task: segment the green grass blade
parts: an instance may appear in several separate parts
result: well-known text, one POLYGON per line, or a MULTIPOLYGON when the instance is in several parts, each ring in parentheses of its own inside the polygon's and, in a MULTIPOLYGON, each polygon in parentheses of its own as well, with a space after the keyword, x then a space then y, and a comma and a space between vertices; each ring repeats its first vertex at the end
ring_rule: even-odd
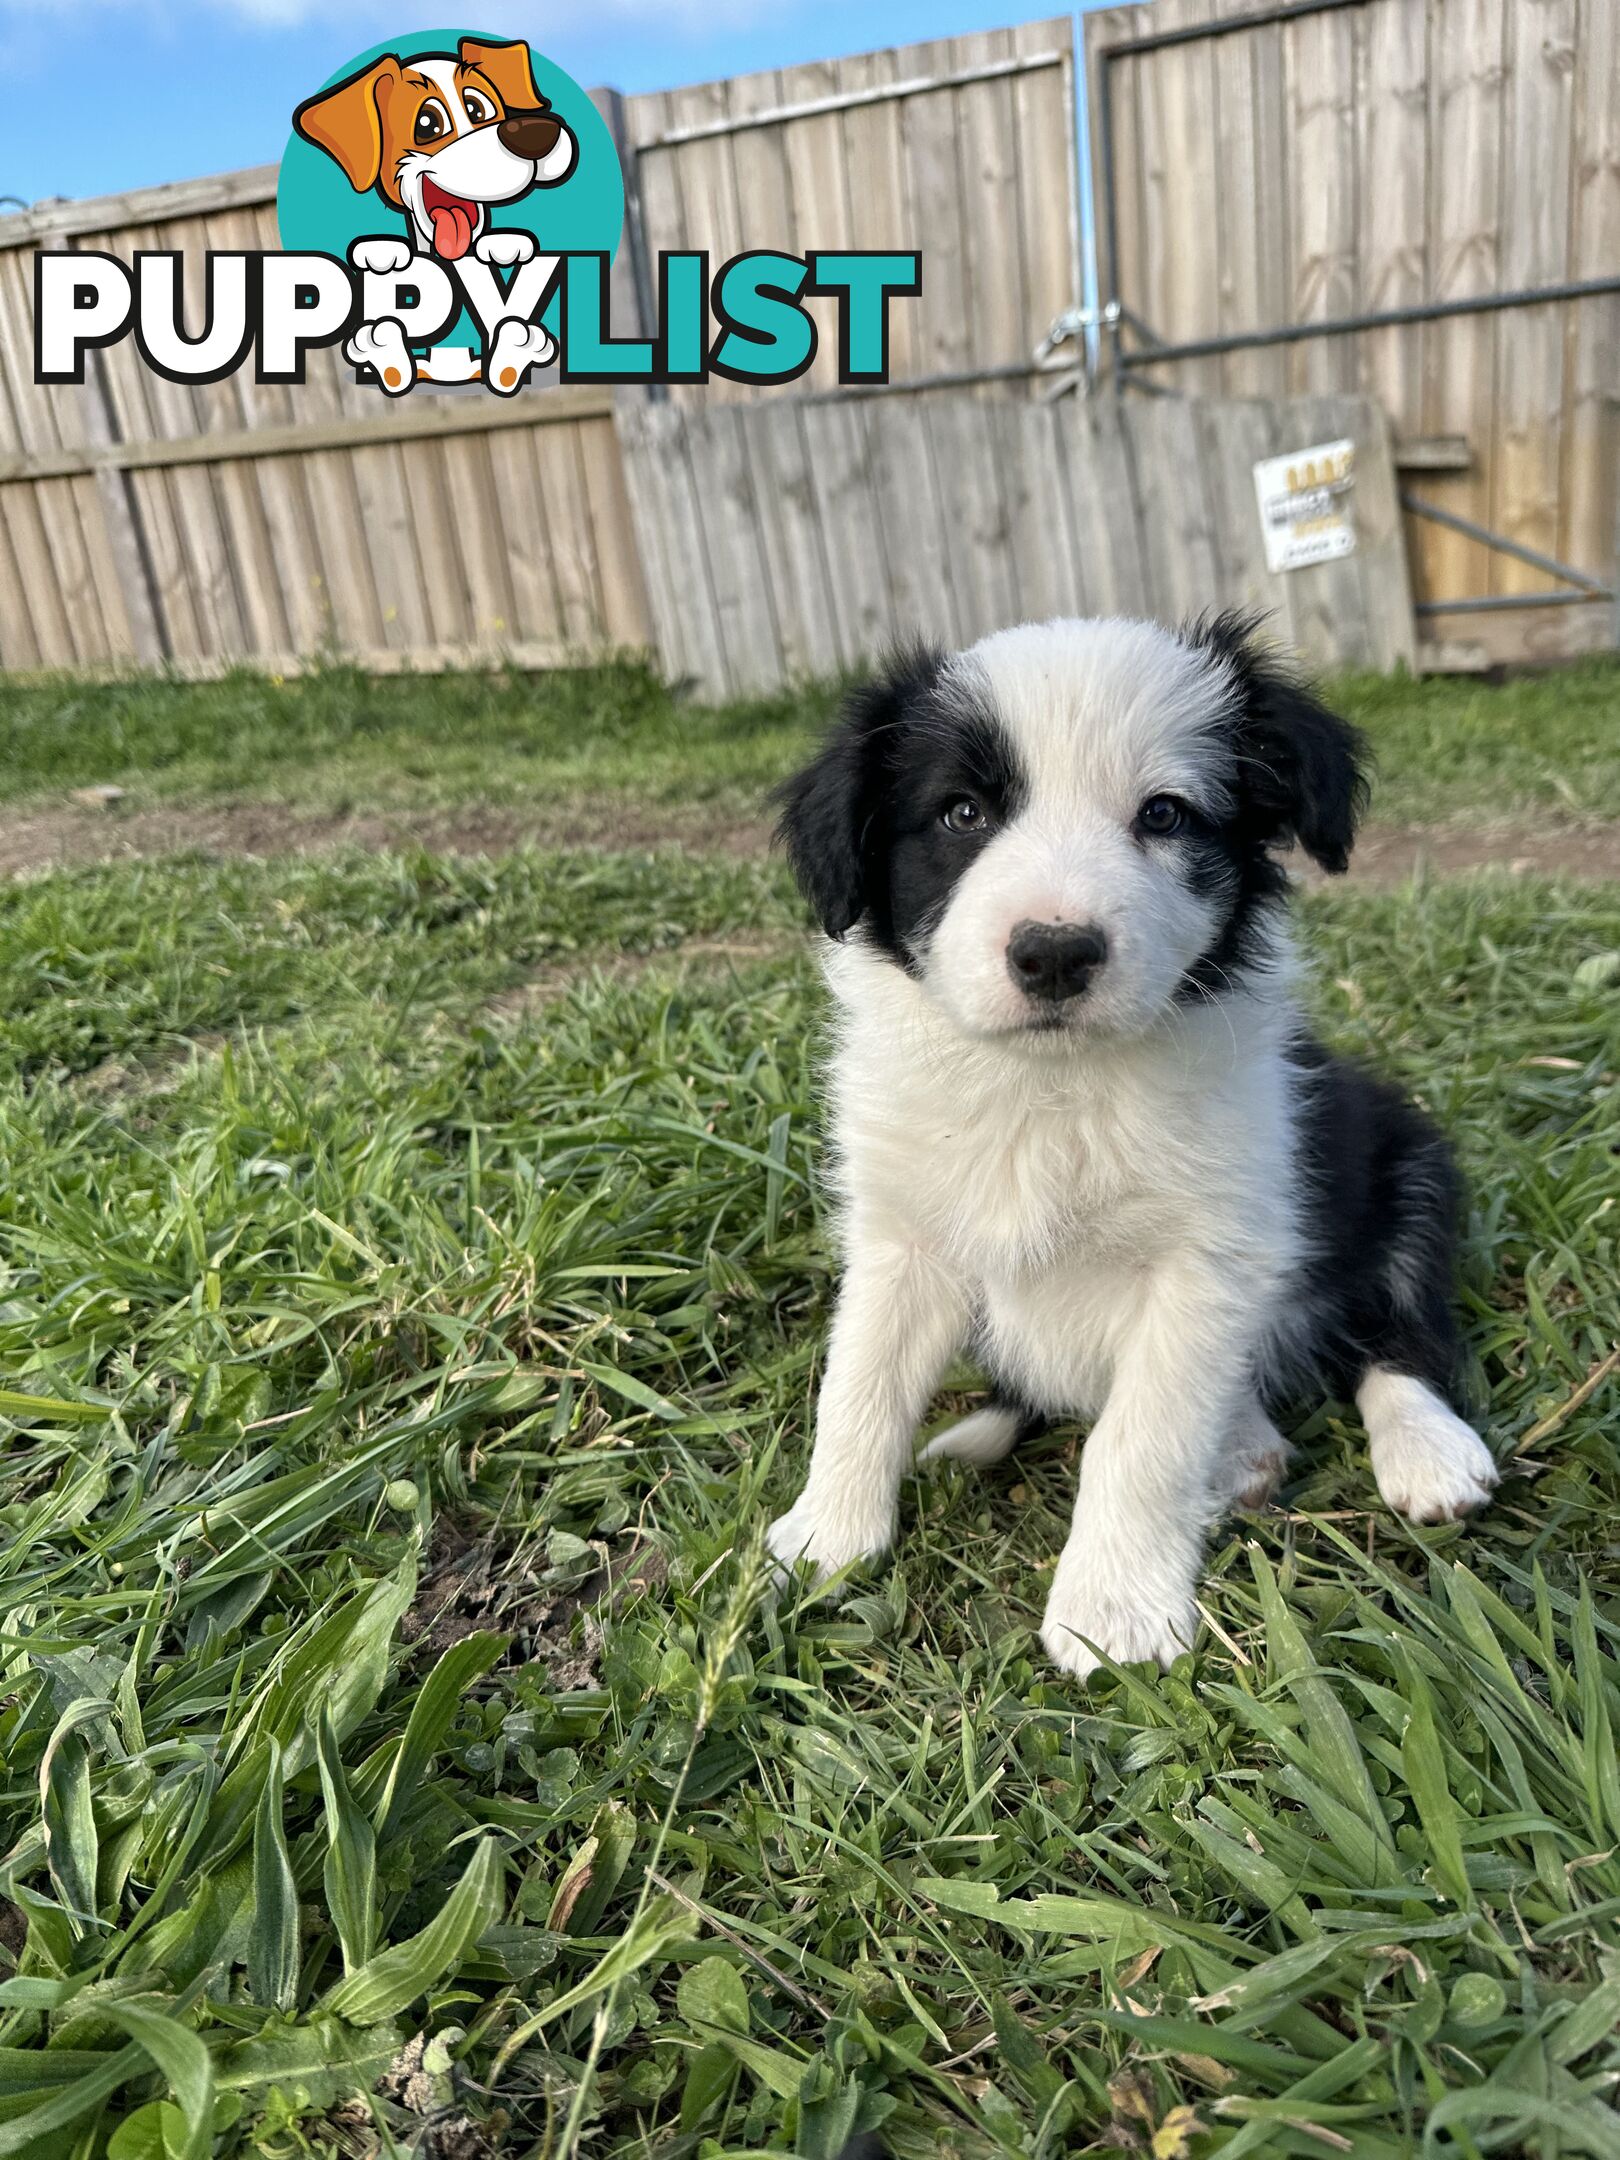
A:
POLYGON ((394 1821, 414 1794, 447 1734, 468 1687, 491 1667, 506 1645, 506 1637, 479 1631, 447 1648, 418 1692, 376 1809, 375 1828, 378 1845, 385 1844, 394 1821))
POLYGON ((1471 1908, 1475 1900, 1464 1863, 1457 1806, 1448 1782, 1444 1757, 1436 1726, 1432 1697, 1424 1680, 1414 1673, 1410 1683, 1411 1711, 1402 1744, 1402 1762, 1430 1850, 1433 1872, 1440 1885, 1457 1905, 1471 1908))
POLYGON ((60 2133, 100 2106, 129 2079, 142 2073, 148 2064, 148 2052, 141 2046, 133 2044, 106 2055, 102 2067, 53 2092, 49 2097, 9 2112, 12 2103, 0 2097, 0 2160, 25 2151, 30 2145, 45 2149, 43 2141, 60 2133))
POLYGON ((96 1918, 96 1886, 99 1840, 91 1793, 90 1749, 82 1728, 102 1721, 112 1712, 111 1702, 83 1697, 63 1712, 51 1733, 41 1761, 39 1783, 45 1851, 52 1883, 76 1933, 92 1932, 96 1918))
POLYGON ((212 2149, 214 2098, 214 2074, 211 2053, 198 2034, 164 2007, 126 2000, 104 2002, 102 2011, 146 2051, 167 2081, 174 2100, 186 2120, 186 2142, 177 2160, 206 2160, 212 2149))
POLYGON ((497 1917, 503 1868, 500 1846, 493 1837, 481 1840, 441 1911, 417 1935, 382 1952, 330 1989, 320 2005, 325 2012, 360 2027, 377 2025, 397 2015, 422 1994, 453 1973, 480 1934, 497 1917))
POLYGON ((254 1904, 250 1927, 247 1961, 250 1987, 255 2001, 267 2008, 290 2011, 296 2004, 301 1959, 297 1892, 284 1831, 284 1784, 280 1744, 272 1739, 268 1769, 256 1813, 253 1850, 254 1904))
POLYGON ((368 1963, 375 1946, 377 1907, 375 1834, 348 1785, 329 1715, 323 1705, 317 1722, 317 1748, 328 1847, 323 1874, 327 1902, 338 1936, 346 1976, 352 1975, 368 1963))

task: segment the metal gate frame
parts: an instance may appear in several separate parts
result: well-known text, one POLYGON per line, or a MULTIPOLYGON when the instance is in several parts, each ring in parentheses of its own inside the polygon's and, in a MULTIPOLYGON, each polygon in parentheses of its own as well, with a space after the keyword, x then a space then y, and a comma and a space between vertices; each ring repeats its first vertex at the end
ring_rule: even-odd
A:
MULTIPOLYGON (((1112 71, 1118 61, 1181 45, 1213 40, 1306 17, 1368 6, 1373 0, 1280 0, 1274 4, 1239 15, 1113 41, 1098 47, 1098 138, 1106 267, 1100 266, 1098 324, 1107 337, 1109 378, 1116 396, 1125 387, 1160 390, 1162 386, 1135 379, 1138 371, 1163 364, 1439 320, 1620 293, 1620 275, 1521 288, 1166 343, 1126 304, 1119 291, 1117 181, 1112 111, 1112 71), (1142 342, 1133 349, 1124 344, 1127 329, 1142 342)), ((1545 594, 1476 595, 1416 603, 1418 614, 1481 613, 1570 604, 1612 603, 1617 609, 1616 643, 1620 643, 1620 571, 1612 585, 1481 524, 1402 492, 1401 501, 1409 513, 1448 527, 1561 580, 1560 588, 1545 594)))

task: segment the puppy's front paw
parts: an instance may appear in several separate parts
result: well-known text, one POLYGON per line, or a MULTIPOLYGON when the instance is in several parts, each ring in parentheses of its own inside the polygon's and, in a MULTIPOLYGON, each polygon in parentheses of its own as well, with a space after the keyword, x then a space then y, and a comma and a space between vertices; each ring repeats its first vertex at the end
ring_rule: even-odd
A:
POLYGON ((1198 1616, 1190 1590, 1149 1570, 1136 1582, 1128 1582, 1118 1570, 1088 1563, 1084 1554, 1066 1550, 1059 1562, 1040 1631, 1047 1654, 1061 1669, 1084 1681, 1101 1667, 1100 1651, 1120 1665, 1154 1660, 1164 1669, 1192 1645, 1198 1616))
POLYGON ((1258 1510, 1268 1505, 1286 1474, 1290 1451, 1289 1444, 1268 1420, 1260 1417, 1236 1437, 1218 1472, 1217 1489, 1226 1505, 1245 1510, 1258 1510))
POLYGON ((1417 1523, 1434 1524, 1464 1518, 1486 1506, 1498 1482, 1498 1469, 1488 1449, 1472 1428, 1438 1403, 1373 1434, 1370 1453, 1379 1494, 1391 1508, 1417 1523))
POLYGON ((807 1490, 787 1513, 773 1522, 766 1531, 766 1545, 776 1563, 779 1581, 802 1561, 813 1567, 818 1585, 851 1566, 880 1555, 892 1540, 893 1524, 849 1505, 830 1506, 807 1490))

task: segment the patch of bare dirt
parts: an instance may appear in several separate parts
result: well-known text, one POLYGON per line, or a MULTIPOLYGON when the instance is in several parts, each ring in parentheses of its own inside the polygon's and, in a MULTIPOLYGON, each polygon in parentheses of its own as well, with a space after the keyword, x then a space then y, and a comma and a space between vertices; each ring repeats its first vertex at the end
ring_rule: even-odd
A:
MULTIPOLYGON (((1620 824, 1573 827, 1456 828, 1383 826, 1372 824, 1359 837, 1348 875, 1355 883, 1384 888, 1400 884, 1416 873, 1440 877, 1490 867, 1523 876, 1561 875, 1596 882, 1620 880, 1620 824)), ((1296 859, 1293 866, 1307 883, 1325 882, 1321 873, 1296 859)))
MULTIPOLYGON (((708 807, 640 807, 607 803, 561 810, 544 806, 480 807, 425 811, 309 811, 266 802, 207 807, 97 808, 70 801, 0 815, 0 877, 19 877, 66 865, 148 858, 190 851, 229 859, 324 853, 343 848, 395 849, 416 846, 451 855, 498 854, 522 846, 644 848, 682 846, 713 854, 756 856, 768 849, 771 829, 765 819, 729 818, 708 807)), ((1491 865, 1522 874, 1562 874, 1595 881, 1620 880, 1620 823, 1588 826, 1415 827, 1374 825, 1363 831, 1350 873, 1357 883, 1380 886, 1399 883, 1420 867, 1437 876, 1491 865)))
POLYGON ((8 1901, 0 1899, 0 1954, 4 1954, 12 1964, 20 1957, 26 1940, 28 1925, 26 1917, 18 1907, 8 1901))
POLYGON ((402 1636, 434 1660, 456 1643, 483 1630, 513 1635, 512 1656, 545 1665, 552 1688, 562 1694, 598 1686, 598 1661, 603 1641, 603 1619, 626 1597, 658 1587, 667 1577, 667 1562, 659 1549, 638 1539, 617 1555, 593 1540, 590 1548, 597 1565, 568 1587, 546 1584, 534 1567, 513 1568, 510 1555, 489 1538, 471 1539, 451 1520, 441 1517, 435 1525, 416 1599, 401 1625, 402 1636))
POLYGON ((765 820, 730 819, 705 809, 661 809, 599 804, 583 810, 478 807, 425 811, 313 811, 269 803, 239 803, 206 807, 90 808, 71 802, 0 813, 0 877, 14 878, 62 866, 151 858, 189 852, 224 858, 261 858, 292 854, 319 854, 349 848, 378 850, 417 847, 452 855, 497 855, 523 846, 645 848, 680 844, 714 854, 752 856, 765 852, 771 831, 765 820))

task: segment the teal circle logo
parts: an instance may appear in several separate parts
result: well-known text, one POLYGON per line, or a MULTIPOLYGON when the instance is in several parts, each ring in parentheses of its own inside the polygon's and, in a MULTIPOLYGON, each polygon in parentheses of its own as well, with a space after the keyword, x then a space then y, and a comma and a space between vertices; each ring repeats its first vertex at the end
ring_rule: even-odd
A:
MULTIPOLYGON (((525 241, 501 242, 502 232, 528 236, 527 253, 616 252, 624 217, 623 179, 611 131, 583 89, 566 72, 524 42, 461 29, 443 29, 384 41, 355 56, 300 104, 280 169, 276 210, 283 249, 347 257, 355 241, 392 239, 448 267, 468 256, 506 268, 524 257, 525 241)), ((465 311, 447 334, 447 342, 466 342, 473 332, 465 311)), ((555 297, 540 319, 555 333, 555 297)))

